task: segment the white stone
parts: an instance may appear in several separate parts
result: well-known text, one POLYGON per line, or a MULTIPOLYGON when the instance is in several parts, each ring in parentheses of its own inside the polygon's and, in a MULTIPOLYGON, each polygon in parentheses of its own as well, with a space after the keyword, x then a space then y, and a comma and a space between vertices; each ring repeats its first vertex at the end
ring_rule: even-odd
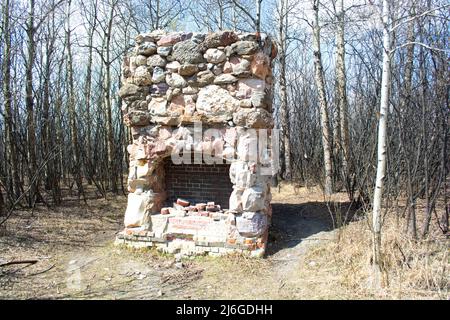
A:
POLYGON ((146 213, 146 209, 148 205, 151 198, 149 196, 149 192, 145 192, 141 194, 137 194, 131 193, 128 196, 128 202, 124 220, 125 227, 137 227, 142 225, 144 221, 146 213))
POLYGON ((244 211, 243 210, 242 203, 242 190, 238 189, 235 189, 231 194, 229 200, 229 209, 233 211, 240 212, 244 211))
POLYGON ((179 68, 181 65, 178 61, 174 61, 169 63, 166 65, 166 70, 170 72, 177 72, 179 68))
POLYGON ((234 113, 239 106, 239 101, 234 98, 229 94, 227 90, 215 85, 210 85, 201 89, 199 92, 196 104, 196 108, 199 114, 207 117, 213 122, 225 122, 232 119, 234 113))
POLYGON ((186 81, 183 77, 178 74, 174 73, 166 75, 166 82, 169 86, 177 88, 182 88, 187 86, 187 82, 186 81))
POLYGON ((254 211, 252 212, 263 210, 265 207, 265 195, 266 193, 263 187, 258 186, 255 186, 248 188, 243 192, 242 197, 242 206, 244 211, 254 211))
POLYGON ((244 134, 239 137, 237 147, 237 155, 239 160, 248 161, 258 161, 258 140, 256 130, 252 130, 250 129, 244 134))
POLYGON ((204 57, 209 63, 220 63, 226 60, 226 55, 223 51, 216 49, 209 49, 205 52, 204 57))
POLYGON ((167 100, 162 97, 155 97, 157 98, 153 98, 149 104, 149 110, 151 115, 154 115, 163 116, 167 115, 167 100))

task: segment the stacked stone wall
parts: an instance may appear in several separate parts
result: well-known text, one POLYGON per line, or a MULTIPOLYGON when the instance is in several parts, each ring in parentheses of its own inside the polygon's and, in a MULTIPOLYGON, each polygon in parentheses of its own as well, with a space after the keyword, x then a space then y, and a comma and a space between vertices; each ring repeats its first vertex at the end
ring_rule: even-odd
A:
MULTIPOLYGON (((170 251, 201 252, 217 252, 216 247, 226 248, 220 252, 243 248, 264 251, 271 214, 270 196, 270 153, 255 149, 260 138, 268 137, 270 145, 271 130, 273 126, 272 111, 272 61, 276 55, 276 47, 271 39, 263 34, 243 33, 224 31, 204 34, 183 32, 168 33, 158 30, 136 36, 136 46, 124 59, 122 69, 122 84, 119 92, 125 124, 131 128, 133 142, 127 148, 130 155, 130 170, 128 178, 128 205, 125 215, 125 229, 118 237, 118 243, 133 243, 137 245, 154 246, 170 251), (229 181, 233 188, 218 199, 208 199, 210 204, 206 210, 199 203, 190 203, 184 207, 175 203, 172 207, 165 207, 177 197, 167 185, 173 182, 173 172, 167 173, 167 162, 187 152, 201 154, 205 164, 209 158, 226 159, 229 164, 229 181), (227 206, 222 203, 228 196, 227 206), (217 207, 216 200, 223 205, 217 207)), ((210 194, 213 188, 206 184, 198 185, 192 191, 210 194)), ((194 184, 190 183, 183 192, 190 192, 194 184)), ((189 172, 183 172, 184 178, 189 180, 189 172)))

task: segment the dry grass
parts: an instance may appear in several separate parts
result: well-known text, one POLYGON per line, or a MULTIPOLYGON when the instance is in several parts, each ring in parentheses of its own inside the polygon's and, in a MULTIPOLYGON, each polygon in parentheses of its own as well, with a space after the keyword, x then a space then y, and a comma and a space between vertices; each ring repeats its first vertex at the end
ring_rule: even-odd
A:
POLYGON ((321 244, 309 251, 301 260, 298 277, 310 277, 313 271, 316 277, 321 277, 330 283, 330 291, 337 287, 345 289, 344 295, 353 298, 406 299, 448 299, 449 282, 448 273, 448 242, 442 237, 434 237, 421 241, 414 241, 405 235, 393 217, 387 217, 383 230, 382 246, 383 250, 384 273, 385 287, 379 292, 374 292, 369 285, 370 275, 369 265, 371 252, 371 233, 366 221, 354 222, 342 228, 339 241, 321 244))

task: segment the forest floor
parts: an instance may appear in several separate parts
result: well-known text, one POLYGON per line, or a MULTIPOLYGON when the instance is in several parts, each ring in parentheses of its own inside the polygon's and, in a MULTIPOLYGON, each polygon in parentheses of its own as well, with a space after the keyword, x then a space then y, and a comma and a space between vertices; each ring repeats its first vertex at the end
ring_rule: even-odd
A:
MULTIPOLYGON (((355 235, 366 237, 365 222, 348 201, 345 194, 336 194, 326 203, 319 189, 295 188, 291 185, 284 185, 281 190, 273 189, 273 224, 270 230, 269 245, 265 259, 258 259, 235 255, 220 258, 200 257, 178 261, 172 256, 145 249, 131 249, 113 245, 116 233, 121 230, 127 197, 122 196, 88 200, 86 204, 74 199, 64 202, 64 206, 52 209, 37 207, 34 211, 18 210, 8 221, 6 235, 0 237, 0 262, 36 259, 38 263, 10 265, 0 268, 0 299, 363 299, 372 298, 383 299, 416 298, 448 299, 448 263, 445 243, 436 247, 431 270, 419 270, 421 277, 400 284, 392 280, 391 288, 374 293, 362 280, 366 276, 365 267, 367 260, 362 252, 370 251, 363 240, 359 241, 355 235), (346 217, 350 224, 335 228, 340 217, 346 217), (416 284, 426 278, 431 284, 416 284)), ((408 264, 409 269, 416 262, 413 258, 408 264)))

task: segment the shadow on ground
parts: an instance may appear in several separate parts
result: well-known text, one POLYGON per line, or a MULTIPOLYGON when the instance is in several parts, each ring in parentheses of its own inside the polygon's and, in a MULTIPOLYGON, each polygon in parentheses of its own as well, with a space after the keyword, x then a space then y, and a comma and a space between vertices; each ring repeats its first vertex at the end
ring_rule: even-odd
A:
POLYGON ((298 204, 272 203, 273 214, 272 217, 272 224, 269 230, 269 244, 266 252, 267 258, 284 249, 295 247, 307 238, 324 231, 330 231, 348 223, 354 219, 358 212, 358 206, 349 202, 308 202, 298 204))

